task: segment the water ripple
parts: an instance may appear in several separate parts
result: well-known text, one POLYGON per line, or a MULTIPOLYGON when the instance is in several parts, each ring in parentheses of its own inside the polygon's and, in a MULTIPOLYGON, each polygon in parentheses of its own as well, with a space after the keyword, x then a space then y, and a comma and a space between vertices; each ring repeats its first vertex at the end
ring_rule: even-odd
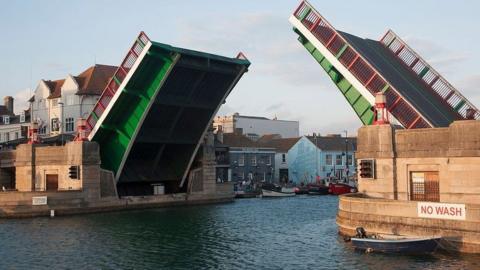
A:
POLYGON ((393 267, 399 269, 480 269, 480 257, 471 255, 436 254, 431 256, 396 256, 356 252, 338 236, 335 218, 338 201, 335 196, 303 197, 297 198, 285 198, 276 200, 262 199, 246 199, 230 204, 190 207, 181 207, 67 217, 45 218, 0 221, 0 269, 276 269, 389 269, 393 267))

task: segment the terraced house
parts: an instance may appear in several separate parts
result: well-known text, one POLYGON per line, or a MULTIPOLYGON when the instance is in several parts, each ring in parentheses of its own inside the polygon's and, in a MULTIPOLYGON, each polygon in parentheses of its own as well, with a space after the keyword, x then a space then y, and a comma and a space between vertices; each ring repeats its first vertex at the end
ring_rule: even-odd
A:
POLYGON ((78 118, 87 118, 102 92, 118 67, 114 66, 96 64, 75 76, 68 74, 65 79, 53 80, 41 80, 35 90, 34 94, 29 101, 32 114, 32 120, 39 122, 39 135, 46 137, 65 133, 70 134, 76 132, 76 122, 78 118))

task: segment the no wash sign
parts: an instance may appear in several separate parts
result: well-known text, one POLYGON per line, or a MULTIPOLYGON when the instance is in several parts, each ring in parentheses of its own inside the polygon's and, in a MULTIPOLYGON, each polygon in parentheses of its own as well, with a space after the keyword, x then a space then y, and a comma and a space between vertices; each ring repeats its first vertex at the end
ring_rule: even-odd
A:
POLYGON ((443 219, 462 220, 466 220, 466 212, 464 204, 451 204, 439 203, 421 202, 417 202, 417 207, 418 217, 430 218, 443 219))

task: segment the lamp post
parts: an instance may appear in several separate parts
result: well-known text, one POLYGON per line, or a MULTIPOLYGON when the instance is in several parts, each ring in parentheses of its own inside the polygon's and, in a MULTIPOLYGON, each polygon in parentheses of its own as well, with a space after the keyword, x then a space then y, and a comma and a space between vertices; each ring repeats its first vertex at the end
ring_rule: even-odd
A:
POLYGON ((315 177, 315 181, 317 181, 319 175, 318 166, 318 149, 317 138, 317 134, 315 133, 313 133, 314 137, 315 145, 315 171, 316 173, 315 177))
POLYGON ((346 179, 346 183, 348 180, 349 171, 348 154, 348 131, 346 130, 344 130, 345 134, 345 163, 346 161, 345 165, 346 179))
POLYGON ((60 105, 61 105, 61 111, 60 128, 61 144, 62 145, 64 144, 64 140, 63 136, 64 130, 63 124, 65 123, 63 123, 64 119, 63 121, 64 115, 64 103, 61 101, 57 103, 60 105))

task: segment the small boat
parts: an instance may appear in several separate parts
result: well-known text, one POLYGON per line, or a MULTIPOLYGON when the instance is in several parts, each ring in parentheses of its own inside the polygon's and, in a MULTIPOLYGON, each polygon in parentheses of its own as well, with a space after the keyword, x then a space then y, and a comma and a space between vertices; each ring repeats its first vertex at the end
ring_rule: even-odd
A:
POLYGON ((278 185, 272 184, 265 184, 263 185, 262 186, 262 196, 265 197, 288 197, 295 196, 295 189, 292 187, 282 187, 278 185))
POLYGON ((367 237, 366 238, 365 233, 359 235, 358 231, 364 228, 357 228, 357 237, 352 238, 350 239, 354 248, 358 250, 363 250, 367 252, 397 253, 414 254, 433 253, 437 248, 441 237, 418 237, 404 236, 380 234, 367 237))
POLYGON ((259 196, 260 194, 260 192, 258 191, 251 191, 237 190, 239 191, 235 191, 235 198, 254 198, 259 196))
POLYGON ((334 195, 340 195, 350 193, 355 193, 357 192, 357 188, 356 188, 344 183, 330 183, 328 189, 329 187, 329 193, 333 194, 334 195))
POLYGON ((307 187, 308 189, 308 194, 311 195, 328 195, 329 193, 329 187, 322 185, 313 184, 309 184, 307 187))
POLYGON ((295 188, 295 192, 297 195, 308 194, 308 187, 304 185, 300 186, 299 186, 295 188))

